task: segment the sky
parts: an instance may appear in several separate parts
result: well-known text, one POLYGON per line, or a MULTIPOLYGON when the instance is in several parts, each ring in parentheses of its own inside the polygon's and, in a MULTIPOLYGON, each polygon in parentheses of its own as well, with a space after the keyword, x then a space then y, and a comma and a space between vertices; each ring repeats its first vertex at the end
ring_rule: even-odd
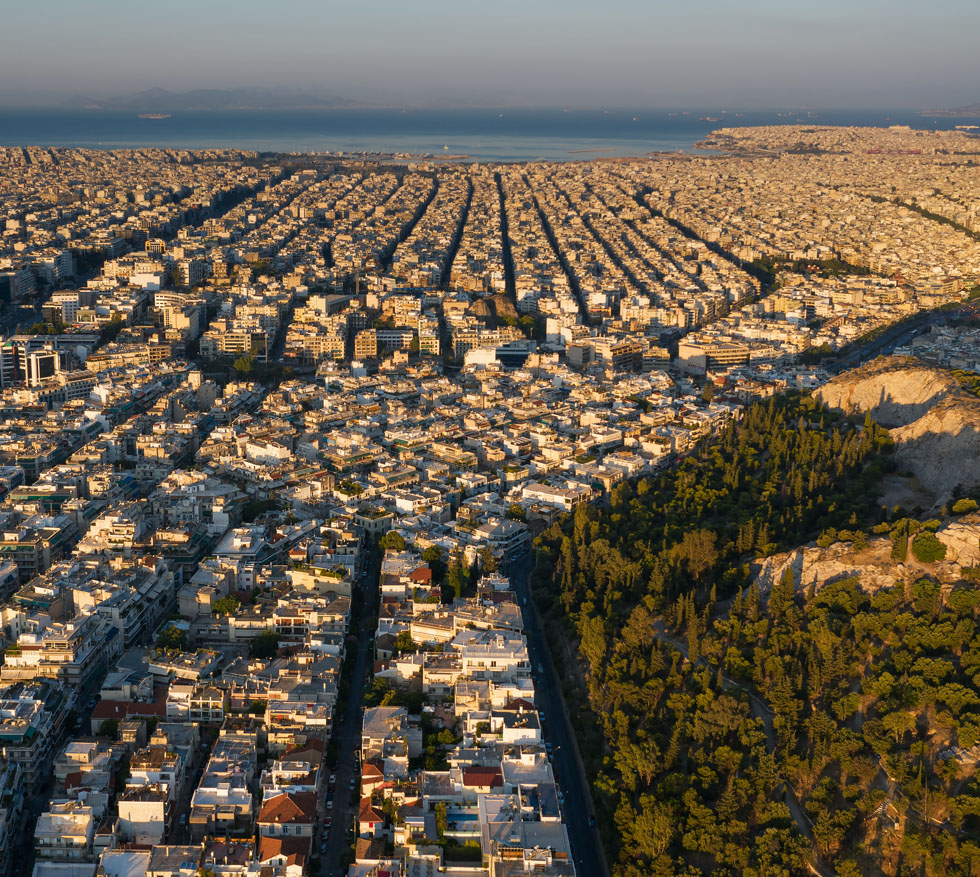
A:
POLYGON ((178 91, 200 88, 282 87, 381 105, 455 105, 607 107, 698 107, 935 108, 980 102, 980 54, 974 45, 980 29, 980 4, 973 0, 691 0, 357 0, 233 0, 171 0, 165 3, 124 0, 24 0, 4 5, 0 18, 6 36, 0 59, 0 104, 49 103, 76 93, 99 97, 157 87, 178 91))

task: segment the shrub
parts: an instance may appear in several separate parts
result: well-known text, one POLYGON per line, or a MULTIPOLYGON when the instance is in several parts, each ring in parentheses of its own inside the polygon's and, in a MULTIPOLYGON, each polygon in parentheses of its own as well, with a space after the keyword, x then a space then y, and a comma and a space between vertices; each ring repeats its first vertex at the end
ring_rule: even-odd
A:
POLYGON ((912 553, 919 562, 926 563, 936 562, 945 558, 947 548, 933 533, 926 531, 917 535, 912 543, 912 553))
POLYGON ((837 532, 834 528, 830 528, 822 532, 816 540, 818 548, 826 548, 833 544, 837 540, 838 536, 837 532))

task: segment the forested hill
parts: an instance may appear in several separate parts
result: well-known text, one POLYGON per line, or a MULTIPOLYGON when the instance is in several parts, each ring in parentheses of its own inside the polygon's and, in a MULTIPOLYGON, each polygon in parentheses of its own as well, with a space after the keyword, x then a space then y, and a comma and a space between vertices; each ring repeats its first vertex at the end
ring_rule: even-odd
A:
POLYGON ((980 793, 963 763, 939 756, 949 745, 973 746, 980 705, 974 673, 980 666, 974 581, 944 591, 926 578, 914 587, 887 588, 870 597, 851 579, 808 594, 799 594, 789 573, 764 602, 750 582, 749 560, 813 540, 822 532, 863 542, 872 526, 887 530, 876 489, 891 463, 889 435, 871 421, 853 424, 805 397, 786 396, 748 407, 742 420, 706 443, 677 469, 615 488, 607 509, 586 505, 539 537, 535 595, 551 624, 554 654, 573 656, 564 676, 613 873, 619 877, 653 874, 801 874, 813 863, 826 874, 906 873, 979 874, 980 793))

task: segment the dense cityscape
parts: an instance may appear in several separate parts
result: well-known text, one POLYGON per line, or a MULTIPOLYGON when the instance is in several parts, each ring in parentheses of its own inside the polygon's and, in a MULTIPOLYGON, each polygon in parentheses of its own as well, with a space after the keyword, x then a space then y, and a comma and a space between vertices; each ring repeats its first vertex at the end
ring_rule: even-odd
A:
MULTIPOLYGON (((882 764, 889 795, 875 797, 874 871, 866 826, 822 823, 816 807, 843 813, 848 771, 831 776, 797 742, 832 734, 811 724, 788 730, 783 681, 820 663, 815 653, 750 658, 748 600, 817 605, 849 560, 804 597, 806 561, 774 559, 804 544, 861 546, 904 540, 908 570, 935 562, 925 544, 970 545, 936 571, 935 620, 979 568, 975 460, 962 463, 960 483, 935 485, 909 462, 890 493, 870 478, 897 478, 884 417, 830 404, 836 382, 880 354, 954 373, 968 394, 980 387, 980 139, 972 132, 794 126, 718 129, 694 156, 487 165, 428 155, 270 154, 241 150, 0 148, 0 859, 8 875, 601 877, 677 873, 914 873, 899 770, 878 749, 863 794, 882 764), (833 460, 816 437, 807 487, 797 468, 771 471, 771 490, 746 503, 725 497, 798 450, 747 452, 741 470, 711 475, 712 443, 785 432, 835 435, 833 460), (723 849, 690 839, 711 830, 691 816, 750 799, 737 778, 769 772, 766 816, 723 849), (670 736, 693 721, 697 741, 748 754, 723 783, 718 765, 672 769, 684 744, 670 736), (624 694, 638 662, 656 665, 658 680, 699 680, 671 700, 668 731, 636 728, 662 708, 663 685, 646 681, 624 694), (746 536, 755 508, 787 486, 806 522, 783 511, 746 536), (743 710, 731 726, 690 718, 706 690, 743 710), (698 549, 690 535, 719 507, 727 522, 698 549), (676 790, 679 772, 701 777, 711 805, 676 790), (771 860, 738 858, 768 830, 771 860), (677 499, 685 472, 712 496, 677 499)), ((958 749, 960 772, 948 767, 946 796, 963 796, 979 758, 976 675, 956 677, 963 709, 931 704, 948 733, 924 751, 958 749)), ((980 667, 974 602, 957 616, 970 629, 919 660, 980 667)), ((975 852, 980 790, 958 809, 922 813, 975 852)), ((916 727, 884 723, 897 746, 916 727)))

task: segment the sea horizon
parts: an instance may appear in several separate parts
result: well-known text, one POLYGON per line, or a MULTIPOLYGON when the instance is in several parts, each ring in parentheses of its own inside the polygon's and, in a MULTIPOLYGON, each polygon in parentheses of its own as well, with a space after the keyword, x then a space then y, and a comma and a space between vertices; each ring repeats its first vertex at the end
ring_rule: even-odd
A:
POLYGON ((152 117, 132 111, 85 109, 0 109, 0 146, 28 146, 112 149, 117 148, 162 148, 185 149, 230 148, 277 153, 411 154, 437 157, 462 156, 478 161, 567 161, 603 157, 642 156, 659 152, 686 152, 717 128, 785 124, 886 126, 903 125, 925 130, 948 130, 969 125, 971 119, 953 116, 928 116, 917 110, 810 110, 794 108, 780 110, 684 109, 586 109, 482 107, 437 109, 415 108, 346 108, 342 109, 181 111, 152 117))

